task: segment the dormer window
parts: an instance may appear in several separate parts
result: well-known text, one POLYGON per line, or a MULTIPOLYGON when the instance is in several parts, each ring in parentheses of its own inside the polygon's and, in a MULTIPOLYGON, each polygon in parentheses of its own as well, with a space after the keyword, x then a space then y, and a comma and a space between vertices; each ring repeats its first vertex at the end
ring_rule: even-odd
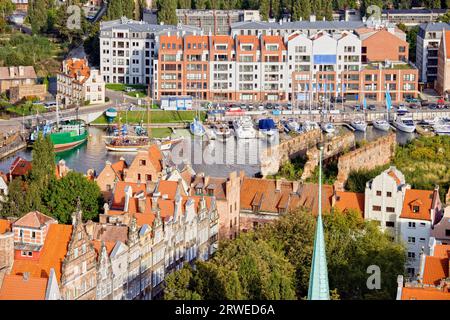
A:
POLYGON ((418 213, 420 211, 420 207, 416 205, 415 204, 412 208, 412 210, 414 213, 418 213))
POLYGON ((146 160, 142 159, 140 160, 139 161, 139 165, 142 166, 146 166, 146 160))
POLYGON ((197 195, 201 195, 202 193, 202 188, 196 188, 196 193, 197 195))

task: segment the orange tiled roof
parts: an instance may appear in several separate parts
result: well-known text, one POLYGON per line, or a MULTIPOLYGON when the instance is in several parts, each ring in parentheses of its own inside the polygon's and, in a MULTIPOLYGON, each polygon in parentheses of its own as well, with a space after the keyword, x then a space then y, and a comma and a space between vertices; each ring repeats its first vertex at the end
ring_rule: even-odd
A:
POLYGON ((67 73, 66 74, 70 77, 78 80, 82 83, 86 81, 89 78, 90 74, 90 69, 85 59, 68 59, 65 61, 67 69, 67 73))
POLYGON ((152 144, 149 148, 148 151, 150 160, 153 166, 157 172, 161 172, 162 170, 162 166, 161 161, 162 163, 163 158, 162 154, 159 148, 156 144, 152 144))
POLYGON ((450 293, 448 292, 437 289, 431 288, 413 288, 405 287, 403 288, 402 289, 402 294, 401 299, 404 300, 450 300, 450 293))
POLYGON ((128 165, 125 160, 120 160, 115 163, 111 165, 112 168, 119 177, 120 179, 122 175, 124 169, 128 168, 128 165))
POLYGON ((343 212, 350 209, 356 210, 362 214, 364 213, 364 193, 349 192, 337 191, 336 193, 337 199, 336 197, 336 202, 335 204, 336 208, 343 212))
POLYGON ((174 199, 178 187, 178 183, 177 181, 173 181, 161 180, 158 185, 158 190, 157 190, 161 195, 167 195, 169 199, 174 199))
POLYGON ((24 272, 29 272, 31 277, 37 277, 48 278, 51 268, 54 268, 56 277, 60 282, 62 263, 67 253, 68 245, 71 237, 72 229, 72 225, 55 224, 51 224, 49 228, 41 254, 38 261, 24 260, 15 260, 12 269, 11 274, 19 275, 23 275, 24 272))
POLYGON ((450 245, 446 245, 438 244, 434 246, 434 257, 447 258, 449 257, 450 247, 450 245))
POLYGON ((21 227, 36 228, 40 228, 44 225, 50 223, 57 223, 57 221, 51 217, 48 216, 38 211, 33 211, 28 213, 14 222, 14 226, 21 227))
POLYGON ((432 256, 427 256, 425 259, 425 264, 423 276, 423 283, 430 285, 439 285, 441 279, 447 278, 449 273, 448 266, 449 268, 449 262, 448 257, 444 258, 432 256))
POLYGON ((407 189, 405 195, 402 211, 400 217, 402 218, 424 220, 431 220, 430 212, 432 205, 433 195, 434 191, 425 190, 407 189), (419 206, 419 212, 413 212, 413 206, 419 206))
POLYGON ((448 59, 450 58, 450 31, 448 30, 446 30, 445 33, 445 43, 446 49, 445 47, 446 52, 445 52, 447 60, 448 59))
POLYGON ((0 289, 0 300, 45 300, 45 297, 48 279, 44 278, 36 277, 31 277, 25 281, 22 275, 5 275, 2 286, 0 289))
POLYGON ((279 45, 279 49, 277 50, 286 50, 286 47, 282 37, 277 35, 263 35, 262 38, 264 44, 268 44, 266 43, 273 44, 277 44, 279 45))
MULTIPOLYGON (((115 246, 115 242, 108 241, 104 241, 108 256, 109 255, 110 255, 115 246)), ((99 240, 92 240, 91 242, 97 254, 97 256, 99 255, 101 247, 101 243, 103 243, 99 240)))
MULTIPOLYGON (((287 205, 287 210, 291 210, 300 207, 309 208, 316 215, 318 211, 318 184, 299 184, 297 193, 292 192, 293 183, 288 181, 282 181, 280 191, 276 191, 276 180, 270 179, 249 178, 245 177, 242 182, 240 195, 241 197, 240 204, 242 209, 247 210, 252 210, 254 205, 259 205, 262 212, 266 212, 277 213, 287 205)), ((323 212, 328 212, 331 207, 331 199, 333 191, 333 187, 329 185, 323 185, 323 193, 322 204, 323 212)))
POLYGON ((2 234, 11 231, 11 222, 5 219, 0 219, 0 234, 2 234))

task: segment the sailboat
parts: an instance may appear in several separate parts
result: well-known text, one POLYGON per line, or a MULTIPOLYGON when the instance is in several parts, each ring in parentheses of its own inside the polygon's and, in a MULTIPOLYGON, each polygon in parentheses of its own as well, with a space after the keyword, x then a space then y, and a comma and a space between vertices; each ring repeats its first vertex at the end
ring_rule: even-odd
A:
POLYGON ((199 111, 197 108, 196 113, 196 117, 195 117, 193 122, 191 123, 190 124, 189 129, 190 127, 190 132, 195 136, 202 137, 205 135, 206 131, 200 119, 199 111))
MULTIPOLYGON (((335 132, 335 128, 333 124, 330 122, 322 122, 321 127, 323 131, 329 134, 331 134, 335 132)), ((325 109, 326 111, 327 96, 327 84, 326 80, 327 80, 325 77, 325 82, 324 87, 325 91, 324 98, 325 96, 324 103, 325 109)), ((331 88, 331 83, 330 85, 330 90, 331 88)))
MULTIPOLYGON (((352 121, 351 120, 351 125, 355 130, 365 132, 367 128, 367 124, 365 120, 363 119, 356 119, 352 121)), ((367 108, 366 98, 364 96, 363 103, 363 105, 364 115, 367 108)))
POLYGON ((390 127, 388 120, 389 118, 389 111, 391 108, 391 98, 389 93, 389 89, 388 87, 385 93, 386 105, 386 119, 378 119, 373 121, 372 123, 373 127, 381 131, 385 131, 385 132, 389 131, 390 127))
MULTIPOLYGON (((117 135, 110 137, 105 137, 108 139, 105 142, 106 150, 114 152, 136 152, 140 149, 149 145, 150 144, 150 140, 148 136, 141 135, 133 136, 128 135, 128 130, 127 132, 126 127, 122 127, 122 130, 118 130, 117 135)), ((120 128, 120 117, 118 117, 118 128, 120 128)), ((148 110, 148 117, 149 115, 149 108, 148 110)), ((142 130, 145 129, 141 126, 142 130)), ((149 122, 148 118, 147 120, 148 124, 149 122)), ((151 102, 150 106, 153 104, 151 102)))

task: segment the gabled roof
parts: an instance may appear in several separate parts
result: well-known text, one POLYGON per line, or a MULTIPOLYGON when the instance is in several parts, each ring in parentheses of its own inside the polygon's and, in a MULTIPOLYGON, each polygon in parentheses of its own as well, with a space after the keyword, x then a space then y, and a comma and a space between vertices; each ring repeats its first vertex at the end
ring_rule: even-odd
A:
POLYGON ((434 191, 425 190, 407 189, 405 195, 402 211, 400 218, 412 219, 423 220, 431 221, 431 215, 430 211, 432 207, 433 197, 434 191), (413 212, 414 205, 419 207, 419 212, 413 212))
POLYGON ((45 300, 46 291, 47 287, 48 279, 44 278, 36 277, 29 277, 26 281, 22 275, 5 275, 2 285, 0 289, 0 300, 45 300))
POLYGON ((23 176, 27 174, 32 168, 32 166, 31 162, 24 159, 25 158, 17 157, 11 165, 10 168, 10 174, 13 176, 23 176))
POLYGON ((34 228, 39 229, 46 225, 53 223, 57 223, 57 221, 53 218, 46 215, 38 211, 33 211, 28 213, 14 222, 13 226, 15 227, 19 227, 34 228))
POLYGON ((450 300, 450 294, 448 291, 444 291, 439 289, 431 288, 417 288, 403 287, 402 290, 401 300, 450 300))
POLYGON ((423 283, 429 285, 433 285, 438 286, 441 280, 447 278, 449 274, 449 261, 448 257, 444 258, 433 256, 426 256, 424 269, 423 276, 423 283))
MULTIPOLYGON (((96 240, 92 240, 91 242, 97 255, 98 256, 99 256, 102 243, 102 241, 96 240)), ((108 241, 104 241, 108 256, 110 255, 113 250, 115 246, 115 242, 108 241)))
POLYGON ((363 217, 364 209, 364 203, 365 197, 364 193, 349 192, 343 191, 337 191, 336 194, 336 198, 335 207, 341 211, 344 212, 350 209, 354 210, 362 214, 363 217))
POLYGON ((69 243, 71 238, 72 230, 72 225, 55 224, 51 224, 48 231, 39 259, 37 261, 25 260, 15 260, 12 269, 11 274, 19 275, 23 275, 24 271, 30 273, 30 277, 37 277, 48 278, 50 274, 50 268, 54 269, 57 280, 60 281, 62 269, 62 263, 67 253, 69 243))
POLYGON ((152 144, 149 148, 148 151, 149 157, 151 162, 153 166, 157 172, 161 172, 162 170, 162 166, 163 156, 159 148, 156 144, 152 144))
POLYGON ((123 159, 120 160, 116 162, 111 165, 112 168, 115 172, 118 177, 122 177, 121 176, 123 173, 124 169, 128 168, 128 166, 127 162, 123 159))
POLYGON ((8 220, 4 219, 0 219, 0 234, 5 234, 3 233, 10 232, 11 230, 11 225, 12 223, 8 220))
POLYGON ((434 248, 434 252, 433 256, 436 257, 445 258, 449 258, 450 249, 450 245, 436 244, 434 248))
POLYGON ((126 242, 128 238, 128 227, 124 226, 111 225, 95 223, 93 233, 93 241, 102 241, 114 243, 117 241, 126 242))
POLYGON ((33 79, 37 79, 37 76, 33 66, 12 66, 10 67, 0 67, 0 80, 7 80, 22 79, 26 79, 30 78, 33 79))

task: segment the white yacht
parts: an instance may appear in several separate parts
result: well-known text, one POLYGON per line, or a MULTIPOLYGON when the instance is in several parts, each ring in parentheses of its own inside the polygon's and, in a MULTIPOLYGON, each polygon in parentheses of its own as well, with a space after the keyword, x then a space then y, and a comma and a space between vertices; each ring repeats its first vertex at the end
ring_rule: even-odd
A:
POLYGON ((293 119, 289 119, 286 123, 287 128, 291 131, 298 132, 300 128, 300 124, 296 121, 293 119))
POLYGON ((389 131, 390 127, 389 122, 383 119, 377 119, 379 120, 374 120, 372 123, 373 127, 379 130, 384 131, 389 131))
POLYGON ((351 125, 355 130, 365 132, 367 128, 367 124, 364 120, 356 119, 351 122, 351 125))
POLYGON ((443 120, 439 120, 438 122, 437 120, 433 126, 433 128, 434 132, 438 135, 450 135, 450 123, 447 122, 443 120))
POLYGON ((233 125, 235 132, 236 137, 239 139, 252 139, 256 137, 256 131, 254 127, 253 128, 253 123, 250 117, 242 117, 233 121, 233 125))
POLYGON ((393 124, 399 130, 407 133, 411 133, 415 131, 416 127, 411 117, 397 117, 393 124))
POLYGON ((335 128, 333 124, 328 122, 329 123, 322 123, 321 126, 322 130, 327 133, 331 134, 335 132, 335 128))
POLYGON ((227 124, 223 123, 222 123, 214 126, 213 131, 215 134, 217 140, 219 140, 224 141, 229 139, 232 135, 232 133, 230 129, 227 124))
POLYGON ((320 128, 317 122, 306 120, 308 121, 303 122, 302 126, 302 130, 307 132, 313 130, 318 129, 320 128))
POLYGON ((258 123, 259 131, 262 136, 267 139, 272 139, 277 135, 278 131, 277 127, 273 119, 271 118, 266 118, 264 119, 260 119, 258 123))

